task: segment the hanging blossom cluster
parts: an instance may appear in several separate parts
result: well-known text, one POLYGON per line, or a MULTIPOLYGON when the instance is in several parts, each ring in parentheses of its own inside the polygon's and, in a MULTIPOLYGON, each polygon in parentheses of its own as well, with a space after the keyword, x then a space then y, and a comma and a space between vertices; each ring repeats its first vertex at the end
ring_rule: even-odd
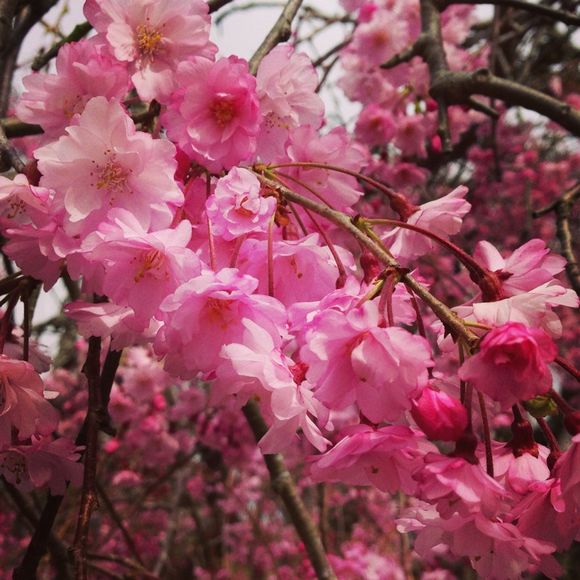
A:
MULTIPOLYGON (((24 273, 51 288, 63 274, 82 283, 83 298, 66 305, 82 336, 99 336, 116 350, 146 345, 163 364, 141 380, 130 379, 111 396, 111 418, 129 429, 131 451, 147 453, 151 468, 194 446, 183 428, 179 437, 168 434, 163 391, 178 380, 179 404, 170 411, 175 422, 200 413, 205 406, 226 408, 232 416, 249 401, 257 402, 269 428, 258 444, 263 453, 285 452, 301 437, 311 445, 308 473, 312 481, 361 485, 408 495, 408 507, 398 521, 399 532, 416 532, 415 551, 426 557, 433 548, 454 558, 466 557, 483 577, 517 578, 528 569, 556 577, 560 570, 553 554, 568 548, 580 530, 578 466, 579 416, 554 390, 556 343, 563 333, 558 307, 578 307, 578 296, 558 279, 567 262, 536 238, 503 255, 489 241, 480 241, 471 257, 450 241, 471 211, 468 186, 440 189, 428 200, 416 196, 428 175, 416 162, 438 147, 426 66, 418 59, 384 72, 377 66, 409 45, 419 32, 418 7, 408 2, 343 2, 349 10, 359 10, 359 25, 341 59, 346 74, 341 83, 348 97, 364 103, 352 139, 344 128, 327 129, 315 71, 307 56, 282 43, 265 56, 253 76, 245 59, 221 58, 211 40, 208 7, 202 0, 156 1, 86 0, 84 11, 96 35, 61 48, 54 72, 28 75, 15 111, 21 120, 41 125, 45 133, 32 150, 25 174, 0 178, 1 227, 7 240, 3 250, 24 273), (462 286, 470 295, 445 307, 427 290, 431 281, 412 269, 416 261, 444 248, 464 266, 462 286), (542 410, 559 407, 572 439, 566 451, 548 436, 549 449, 535 441, 528 411, 548 430, 542 410), (492 426, 511 426, 511 440, 493 440, 492 426), (407 104, 414 101, 418 112, 410 115, 407 104), (152 436, 157 447, 142 446, 152 436), (404 25, 391 26, 395 14, 404 25)), ((22 491, 45 486, 55 495, 81 479, 80 448, 64 437, 52 439, 59 419, 40 374, 48 368, 22 354, 9 356, 7 343, 0 362, 0 474, 22 491)), ((443 22, 444 39, 458 67, 477 67, 482 55, 467 58, 457 46, 470 28, 471 9, 452 7, 443 22)), ((459 132, 480 115, 454 109, 454 131, 459 132)))

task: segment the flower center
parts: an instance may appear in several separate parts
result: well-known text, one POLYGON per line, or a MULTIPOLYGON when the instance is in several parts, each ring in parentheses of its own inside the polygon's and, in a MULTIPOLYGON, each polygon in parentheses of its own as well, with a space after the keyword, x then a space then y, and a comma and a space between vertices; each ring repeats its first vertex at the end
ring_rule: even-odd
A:
POLYGON ((210 322, 218 326, 223 330, 227 330, 228 324, 232 317, 231 312, 231 302, 227 300, 222 300, 214 298, 208 298, 205 309, 210 322))
POLYGON ((100 190, 104 190, 110 194, 118 194, 130 191, 127 181, 132 170, 124 168, 116 159, 115 155, 106 150, 105 154, 107 158, 105 165, 96 165, 96 172, 90 174, 96 173, 97 180, 94 186, 100 190))
POLYGON ((220 99, 213 102, 210 107, 211 112, 217 125, 222 128, 226 126, 231 122, 235 115, 235 108, 233 103, 225 99, 220 99))
POLYGON ((161 47, 160 46, 163 37, 157 29, 153 28, 146 24, 138 26, 136 31, 137 33, 137 45, 140 56, 146 59, 153 60, 156 55, 159 51, 161 47))
POLYGON ((137 272, 134 277, 134 281, 137 283, 141 281, 146 275, 153 278, 159 279, 168 277, 168 273, 164 267, 165 263, 165 255, 160 250, 154 249, 142 252, 139 261, 140 263, 137 272))
POLYGON ((23 481, 26 471, 26 466, 24 457, 19 453, 8 451, 1 456, 0 457, 0 471, 11 472, 17 485, 23 481))

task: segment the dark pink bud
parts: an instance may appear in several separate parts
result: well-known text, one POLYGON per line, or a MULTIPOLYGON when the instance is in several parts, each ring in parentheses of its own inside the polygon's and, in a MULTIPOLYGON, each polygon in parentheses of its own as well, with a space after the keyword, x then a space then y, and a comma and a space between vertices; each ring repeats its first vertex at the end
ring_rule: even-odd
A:
POLYGON ((420 398, 414 401, 411 414, 416 423, 431 440, 456 441, 462 434, 467 426, 468 419, 466 410, 459 400, 453 398, 443 392, 425 387, 420 398))

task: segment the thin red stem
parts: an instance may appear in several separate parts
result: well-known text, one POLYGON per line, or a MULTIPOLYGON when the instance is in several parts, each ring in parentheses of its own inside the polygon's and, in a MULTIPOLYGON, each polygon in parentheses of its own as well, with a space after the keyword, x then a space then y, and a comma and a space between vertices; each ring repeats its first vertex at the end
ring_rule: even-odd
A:
POLYGON ((489 476, 494 478, 494 469, 491 436, 489 421, 487 411, 483 394, 478 391, 478 396, 483 429, 486 454, 486 469, 489 476))
POLYGON ((572 375, 576 380, 580 382, 580 371, 567 361, 563 357, 557 356, 554 361, 560 366, 572 375))

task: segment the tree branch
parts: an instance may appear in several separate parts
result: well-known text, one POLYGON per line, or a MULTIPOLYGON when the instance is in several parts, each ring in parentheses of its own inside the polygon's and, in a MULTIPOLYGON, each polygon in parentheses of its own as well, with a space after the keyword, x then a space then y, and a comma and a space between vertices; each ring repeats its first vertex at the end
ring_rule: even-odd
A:
POLYGON ((442 11, 450 5, 457 4, 480 5, 491 4, 502 7, 509 7, 518 9, 536 14, 555 20, 574 27, 580 26, 580 17, 570 12, 553 8, 539 3, 533 3, 522 0, 439 0, 437 3, 439 10, 442 11))
POLYGON ((260 64, 264 57, 278 44, 286 41, 290 38, 292 22, 302 4, 302 0, 288 0, 280 16, 262 43, 251 58, 249 64, 249 69, 251 74, 255 75, 260 64))
MULTIPOLYGON (((294 526, 306 549, 311 563, 319 580, 335 580, 336 577, 329 563, 317 528, 301 499, 291 475, 287 469, 280 454, 265 454, 264 459, 270 475, 272 487, 282 501, 294 526)), ((250 400, 243 408, 244 414, 252 430, 257 442, 263 437, 268 429, 256 402, 250 400)))

